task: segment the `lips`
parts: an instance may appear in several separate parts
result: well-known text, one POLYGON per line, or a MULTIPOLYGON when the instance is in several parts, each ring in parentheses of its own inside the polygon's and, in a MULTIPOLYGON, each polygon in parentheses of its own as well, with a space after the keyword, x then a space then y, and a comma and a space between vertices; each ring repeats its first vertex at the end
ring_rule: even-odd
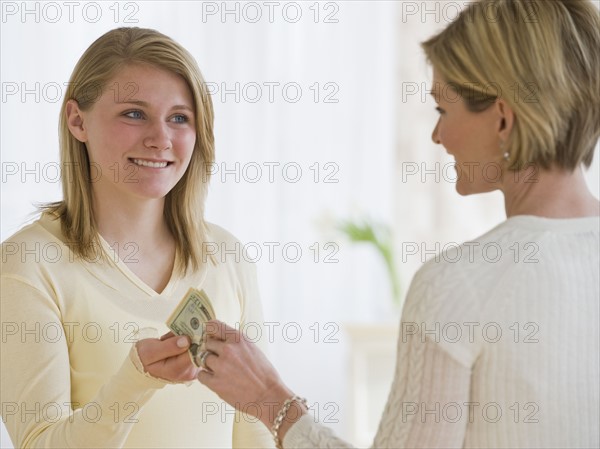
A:
POLYGON ((128 159, 134 164, 138 166, 144 167, 155 168, 165 168, 169 165, 173 163, 169 161, 154 161, 146 159, 132 158, 128 159))

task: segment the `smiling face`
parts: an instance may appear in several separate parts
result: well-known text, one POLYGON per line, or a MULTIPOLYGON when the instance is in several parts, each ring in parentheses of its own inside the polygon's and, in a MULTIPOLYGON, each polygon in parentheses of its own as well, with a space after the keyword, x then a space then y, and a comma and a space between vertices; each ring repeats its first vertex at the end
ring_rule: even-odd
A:
POLYGON ((432 139, 435 143, 442 144, 448 153, 455 158, 457 174, 456 187, 457 192, 462 195, 487 192, 501 188, 503 176, 506 172, 501 142, 505 141, 507 129, 503 109, 506 104, 498 101, 482 112, 470 112, 463 98, 454 91, 440 76, 434 68, 432 93, 438 105, 439 118, 432 135, 432 139))
POLYGON ((196 140, 196 132, 192 94, 183 78, 171 72, 146 64, 134 64, 123 67, 107 84, 98 100, 87 111, 81 111, 76 102, 71 101, 67 106, 69 128, 75 137, 86 144, 91 165, 92 189, 98 201, 122 199, 162 199, 174 187, 184 174, 189 164, 196 140))

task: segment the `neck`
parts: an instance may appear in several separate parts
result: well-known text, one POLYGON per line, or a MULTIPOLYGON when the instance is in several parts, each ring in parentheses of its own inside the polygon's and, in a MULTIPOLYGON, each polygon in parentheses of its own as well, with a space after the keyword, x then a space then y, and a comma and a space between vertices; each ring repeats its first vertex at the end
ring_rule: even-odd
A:
POLYGON ((582 169, 578 168, 571 172, 554 167, 549 169, 541 169, 535 165, 517 172, 510 172, 503 182, 502 189, 505 199, 505 208, 507 217, 518 215, 531 215, 552 218, 574 218, 600 215, 600 203, 592 194, 587 185, 582 169))
POLYGON ((168 241, 172 238, 164 218, 164 198, 156 199, 142 199, 126 197, 115 200, 110 200, 94 191, 93 200, 93 207, 95 220, 100 234, 109 244, 116 242, 123 244, 127 242, 135 242, 143 246, 168 241))

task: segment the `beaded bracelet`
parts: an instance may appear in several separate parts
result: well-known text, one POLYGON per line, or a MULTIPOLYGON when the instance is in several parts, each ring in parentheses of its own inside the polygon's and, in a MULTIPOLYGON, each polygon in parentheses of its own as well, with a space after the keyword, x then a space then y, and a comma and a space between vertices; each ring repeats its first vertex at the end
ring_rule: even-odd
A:
POLYGON ((283 449, 282 444, 279 438, 278 433, 279 429, 289 410, 293 402, 298 402, 306 407, 307 407, 307 400, 298 396, 294 396, 291 398, 286 400, 283 405, 275 419, 271 430, 277 449, 283 449))

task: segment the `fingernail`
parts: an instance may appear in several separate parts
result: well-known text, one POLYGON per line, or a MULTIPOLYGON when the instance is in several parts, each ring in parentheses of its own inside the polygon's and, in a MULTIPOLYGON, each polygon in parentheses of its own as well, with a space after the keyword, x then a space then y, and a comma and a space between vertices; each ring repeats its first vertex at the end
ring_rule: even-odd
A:
POLYGON ((177 346, 181 348, 187 347, 188 345, 188 343, 187 338, 183 337, 182 337, 177 340, 177 346))

